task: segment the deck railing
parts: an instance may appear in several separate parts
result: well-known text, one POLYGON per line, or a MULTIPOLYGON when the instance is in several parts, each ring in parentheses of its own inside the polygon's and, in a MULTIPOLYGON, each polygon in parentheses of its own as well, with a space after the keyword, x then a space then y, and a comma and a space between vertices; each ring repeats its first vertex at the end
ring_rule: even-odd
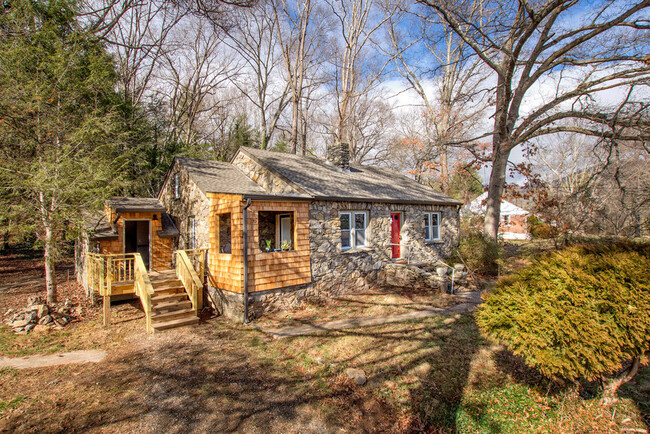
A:
POLYGON ((86 263, 88 268, 87 273, 87 285, 93 290, 98 292, 103 298, 103 313, 104 325, 110 325, 110 298, 112 294, 112 288, 114 284, 133 284, 135 293, 141 300, 146 318, 147 332, 152 331, 151 324, 151 297, 154 292, 143 260, 139 253, 116 254, 100 254, 88 253, 86 263))
POLYGON ((176 273, 178 278, 182 283, 191 302, 192 307, 196 315, 202 309, 203 293, 204 262, 205 260, 205 249, 194 249, 190 251, 182 250, 176 251, 176 273))
POLYGON ((183 251, 186 253, 190 261, 202 282, 204 281, 206 262, 207 249, 187 249, 183 251))

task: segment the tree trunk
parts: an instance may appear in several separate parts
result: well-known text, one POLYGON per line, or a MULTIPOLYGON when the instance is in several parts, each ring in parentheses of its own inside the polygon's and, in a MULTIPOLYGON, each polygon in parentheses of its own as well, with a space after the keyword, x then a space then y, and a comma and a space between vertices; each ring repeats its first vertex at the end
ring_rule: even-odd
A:
POLYGON ((484 231, 485 237, 496 242, 498 235, 498 231, 500 220, 500 211, 501 199, 505 186, 507 165, 509 152, 496 148, 492 163, 492 167, 488 190, 487 206, 484 225, 484 231))
POLYGON ((635 357, 632 361, 632 363, 629 368, 625 370, 616 377, 608 381, 603 387, 603 395, 600 403, 603 405, 609 405, 615 403, 617 400, 617 392, 620 387, 631 380, 638 372, 640 365, 641 357, 635 357))
POLYGON ((55 269, 53 255, 53 241, 52 230, 50 226, 46 225, 45 229, 44 248, 44 261, 45 273, 46 295, 47 303, 50 304, 57 302, 56 291, 56 286, 55 269))
POLYGON ((297 92, 294 91, 292 101, 292 114, 291 137, 291 153, 296 154, 298 149, 298 145, 299 133, 298 134, 299 126, 299 101, 298 97, 297 92))

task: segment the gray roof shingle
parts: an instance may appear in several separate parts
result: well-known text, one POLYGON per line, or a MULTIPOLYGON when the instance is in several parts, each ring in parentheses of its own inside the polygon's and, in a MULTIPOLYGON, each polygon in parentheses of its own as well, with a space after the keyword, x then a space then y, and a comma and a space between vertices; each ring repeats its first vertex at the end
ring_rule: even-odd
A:
POLYGON ((273 170, 297 186, 315 199, 412 203, 461 205, 461 202, 421 184, 412 179, 388 169, 373 166, 357 165, 352 165, 349 171, 345 171, 324 160, 313 157, 309 157, 242 147, 239 152, 244 152, 259 163, 273 170))
POLYGON ((236 167, 229 163, 211 160, 203 160, 180 157, 176 157, 178 164, 185 168, 188 172, 191 178, 204 193, 242 194, 247 195, 266 195, 267 193, 262 187, 248 177, 236 167))
POLYGON ((113 197, 106 201, 109 206, 117 212, 154 212, 165 211, 165 208, 157 198, 143 198, 121 197, 113 197))

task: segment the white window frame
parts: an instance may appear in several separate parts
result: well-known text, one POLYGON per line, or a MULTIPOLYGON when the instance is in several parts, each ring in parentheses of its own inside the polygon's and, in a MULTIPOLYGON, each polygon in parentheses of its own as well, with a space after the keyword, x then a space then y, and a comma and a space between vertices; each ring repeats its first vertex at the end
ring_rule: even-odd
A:
POLYGON ((176 172, 174 176, 174 197, 175 199, 179 199, 180 197, 180 173, 178 172, 176 172))
POLYGON ((427 237, 425 232, 425 241, 441 241, 441 222, 442 216, 441 212, 428 212, 424 214, 428 216, 428 227, 427 229, 425 221, 425 230, 428 229, 430 235, 427 237), (435 239, 432 235, 433 233, 432 229, 435 225, 432 225, 432 216, 437 215, 437 236, 435 239))
POLYGON ((339 229, 339 234, 345 231, 349 232, 350 246, 345 246, 341 245, 341 249, 344 251, 367 247, 369 238, 368 233, 368 211, 343 211, 339 213, 339 220, 342 215, 348 215, 350 220, 350 230, 339 229), (357 245, 356 240, 356 232, 355 223, 356 215, 364 215, 364 230, 365 234, 364 239, 364 243, 361 245, 357 245))
POLYGON ((511 222, 510 215, 506 214, 504 214, 500 216, 501 224, 504 226, 510 226, 511 224, 511 222))

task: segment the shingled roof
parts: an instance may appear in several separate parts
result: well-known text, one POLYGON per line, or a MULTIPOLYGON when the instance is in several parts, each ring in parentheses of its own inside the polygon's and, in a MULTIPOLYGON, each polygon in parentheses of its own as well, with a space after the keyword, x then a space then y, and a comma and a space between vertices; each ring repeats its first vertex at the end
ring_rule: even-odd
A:
POLYGON ((254 195, 258 196, 269 194, 265 190, 236 167, 230 163, 210 160, 205 160, 176 157, 176 162, 187 170, 191 178, 204 193, 216 193, 231 194, 254 195))
POLYGON ((352 165, 349 171, 341 169, 326 161, 318 158, 263 150, 241 146, 240 151, 293 186, 302 193, 294 194, 269 193, 242 172, 236 165, 224 162, 176 157, 177 163, 188 171, 191 178, 204 193, 217 193, 267 197, 327 200, 364 201, 403 203, 461 205, 461 203, 405 176, 384 168, 361 165, 352 165))
POLYGON ((419 183, 412 179, 388 169, 374 166, 358 165, 351 165, 350 170, 343 170, 326 161, 319 158, 267 151, 247 147, 243 147, 239 150, 249 156, 260 164, 272 170, 315 199, 332 200, 365 201, 408 203, 462 205, 458 201, 419 183))
POLYGON ((165 211, 165 208, 160 201, 156 198, 119 197, 113 197, 107 200, 107 205, 115 211, 118 212, 154 212, 165 211))

